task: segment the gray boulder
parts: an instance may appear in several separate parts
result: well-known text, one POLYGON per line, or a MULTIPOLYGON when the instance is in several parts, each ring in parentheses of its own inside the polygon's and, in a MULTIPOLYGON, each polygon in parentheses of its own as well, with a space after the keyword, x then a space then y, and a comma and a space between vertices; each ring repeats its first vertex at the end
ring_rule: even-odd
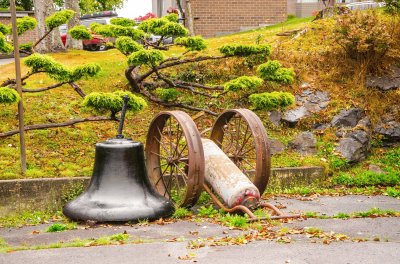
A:
POLYGON ((272 121, 270 122, 276 126, 279 126, 280 122, 282 118, 282 113, 278 111, 272 111, 268 113, 270 121, 272 121))
POLYGON ((338 115, 334 116, 331 122, 331 125, 335 127, 355 127, 358 123, 364 116, 364 112, 362 109, 358 108, 352 108, 348 110, 342 110, 338 115))
POLYGON ((289 147, 303 155, 311 155, 316 153, 317 149, 316 150, 316 145, 317 141, 316 138, 312 132, 302 132, 296 136, 293 140, 289 142, 289 147))
POLYGON ((328 92, 314 91, 308 89, 304 91, 300 94, 295 96, 296 100, 297 107, 293 109, 286 111, 281 119, 290 125, 289 126, 293 127, 302 119, 309 116, 313 113, 317 113, 326 108, 329 103, 330 98, 328 92))
POLYGON ((285 150, 285 145, 280 141, 276 139, 270 139, 270 147, 271 155, 273 155, 281 153, 285 150))
POLYGON ((351 132, 347 134, 339 141, 339 145, 335 150, 350 163, 356 163, 363 160, 368 156, 370 149, 370 135, 366 131, 362 130, 357 130, 351 132))
POLYGON ((391 73, 381 76, 367 76, 366 83, 367 87, 376 88, 377 88, 383 91, 386 91, 399 88, 400 86, 400 68, 398 67, 394 67, 391 73))
POLYGON ((387 122, 378 124, 375 128, 375 132, 381 135, 383 135, 385 140, 391 142, 400 142, 400 123, 396 121, 393 121, 395 120, 387 122))

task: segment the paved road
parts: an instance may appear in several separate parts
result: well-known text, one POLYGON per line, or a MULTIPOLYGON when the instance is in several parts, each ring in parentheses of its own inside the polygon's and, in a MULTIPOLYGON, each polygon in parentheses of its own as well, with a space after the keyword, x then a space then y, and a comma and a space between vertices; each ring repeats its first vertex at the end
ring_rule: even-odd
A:
POLYGON ((4 65, 14 62, 14 58, 11 58, 7 59, 0 59, 0 65, 4 65))
MULTIPOLYGON (((290 221, 279 226, 271 227, 271 232, 275 232, 283 228, 289 230, 305 230, 310 227, 320 228, 326 234, 344 234, 349 237, 343 241, 333 241, 329 244, 325 244, 323 238, 315 238, 303 232, 285 235, 285 238, 290 238, 290 243, 282 243, 277 237, 260 240, 249 240, 249 243, 240 245, 216 246, 212 242, 226 237, 237 238, 245 235, 254 234, 255 230, 235 230, 212 223, 206 219, 202 221, 182 221, 161 225, 154 223, 144 226, 106 225, 89 228, 81 226, 77 229, 59 233, 48 233, 44 232, 49 225, 32 226, 15 229, 5 228, 0 228, 0 236, 12 247, 24 246, 44 245, 62 241, 66 242, 79 238, 84 239, 101 237, 124 232, 130 234, 130 239, 141 243, 112 246, 105 246, 16 251, 10 253, 0 254, 0 264, 11 263, 15 264, 24 263, 36 264, 67 263, 175 263, 211 263, 215 264, 226 263, 368 263, 400 263, 400 217, 374 217, 372 218, 354 218, 345 220, 332 218, 326 219, 302 219, 290 221), (194 244, 189 241, 203 241, 204 245, 197 249, 192 249, 187 246, 194 244)), ((346 196, 342 197, 318 197, 312 200, 303 200, 280 198, 271 201, 274 205, 287 205, 286 212, 318 212, 322 215, 331 216, 341 212, 349 213, 367 211, 374 207, 387 210, 400 211, 400 200, 384 196, 346 196)))

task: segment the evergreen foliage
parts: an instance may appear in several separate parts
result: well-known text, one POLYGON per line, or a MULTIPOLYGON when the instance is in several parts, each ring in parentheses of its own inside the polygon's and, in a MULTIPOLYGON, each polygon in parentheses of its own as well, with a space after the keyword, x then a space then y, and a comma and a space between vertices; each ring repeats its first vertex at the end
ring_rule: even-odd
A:
POLYGON ((181 37, 186 36, 190 33, 189 32, 183 25, 173 22, 168 22, 157 30, 158 31, 158 35, 165 36, 170 36, 181 37))
POLYGON ((261 78, 265 79, 263 80, 271 81, 284 84, 292 84, 294 81, 295 74, 293 69, 291 68, 284 68, 279 61, 275 60, 272 60, 260 65, 257 70, 257 72, 261 78))
POLYGON ((400 0, 384 0, 385 4, 386 4, 384 8, 386 12, 393 15, 397 14, 398 16, 400 13, 400 0))
POLYGON ((6 40, 6 39, 2 32, 0 32, 0 53, 9 53, 13 51, 13 46, 7 43, 6 40))
POLYGON ((148 105, 147 104, 146 101, 142 98, 131 93, 127 91, 118 91, 111 93, 106 93, 94 92, 86 96, 83 102, 83 105, 94 109, 97 111, 110 111, 114 114, 122 110, 123 103, 123 96, 127 95, 130 99, 128 102, 128 110, 135 112, 141 110, 148 105))
POLYGON ((65 10, 59 11, 54 13, 45 19, 46 26, 51 30, 60 26, 63 24, 66 24, 73 16, 75 12, 71 10, 67 9, 65 10))
POLYGON ((150 66, 155 66, 165 58, 163 53, 158 50, 143 50, 145 49, 134 52, 128 58, 128 64, 134 66, 138 66, 146 64, 150 66))
POLYGON ((179 14, 171 13, 173 14, 169 14, 163 17, 165 19, 166 19, 171 22, 175 22, 178 23, 179 16, 177 15, 179 14))
POLYGON ((227 91, 237 92, 239 91, 254 92, 258 90, 262 85, 263 84, 263 80, 261 78, 253 76, 243 76, 232 80, 224 84, 224 90, 227 91))
POLYGON ((169 23, 169 20, 162 18, 151 18, 153 19, 148 19, 142 22, 138 27, 141 30, 147 33, 158 35, 162 35, 158 33, 160 33, 160 28, 166 24, 169 23))
POLYGON ((295 98, 293 94, 285 92, 278 92, 274 91, 276 92, 267 93, 253 94, 249 96, 249 101, 252 105, 253 109, 258 110, 274 110, 284 108, 291 105, 295 103, 295 98))
POLYGON ((75 39, 86 39, 84 40, 92 39, 91 33, 89 31, 84 25, 79 25, 70 29, 69 32, 72 38, 75 39))
POLYGON ((118 25, 126 27, 131 27, 136 26, 136 21, 132 19, 126 18, 121 18, 117 17, 119 18, 112 18, 110 21, 110 23, 114 25, 118 25))
POLYGON ((33 46, 33 43, 31 42, 27 42, 29 43, 26 43, 19 45, 19 49, 23 51, 31 51, 33 46))
POLYGON ((132 39, 133 38, 123 36, 122 37, 118 37, 115 44, 116 48, 122 53, 126 55, 128 55, 132 53, 143 49, 142 45, 132 39))
POLYGON ((155 91, 156 95, 164 101, 168 102, 171 101, 175 101, 180 94, 181 93, 174 88, 165 88, 167 89, 161 88, 157 88, 155 91))
POLYGON ((18 35, 22 35, 26 31, 35 29, 37 25, 37 22, 35 18, 28 16, 20 18, 17 19, 17 33, 18 35))
POLYGON ((200 36, 197 36, 193 37, 179 37, 174 40, 174 44, 178 45, 183 46, 187 49, 191 51, 199 51, 203 50, 207 48, 207 45, 204 39, 200 36))
POLYGON ((69 82, 76 81, 82 78, 87 77, 92 77, 96 75, 100 70, 100 66, 97 64, 90 64, 79 66, 71 70, 66 67, 60 63, 56 61, 51 57, 47 55, 33 54, 24 61, 25 65, 31 68, 32 72, 44 72, 48 74, 52 78, 58 81, 63 82, 69 82))
POLYGON ((67 81, 69 76, 69 72, 67 68, 63 65, 60 63, 56 61, 51 57, 47 55, 35 54, 34 54, 25 59, 24 61, 25 65, 31 68, 32 72, 44 72, 48 73, 50 77, 58 81, 67 81))
POLYGON ((81 65, 83 66, 78 66, 71 71, 70 70, 69 79, 71 81, 77 81, 83 78, 92 77, 96 75, 100 72, 101 68, 98 64, 94 63, 89 63, 91 64, 81 65))
POLYGON ((17 103, 20 101, 20 97, 17 91, 11 88, 3 87, 1 87, 0 90, 0 103, 6 104, 17 103))
POLYGON ((143 39, 145 35, 143 31, 132 27, 126 27, 119 25, 103 25, 96 23, 92 23, 90 27, 93 32, 100 35, 107 37, 115 37, 126 36, 131 38, 135 40, 143 39))
POLYGON ((271 46, 266 44, 260 45, 253 45, 233 44, 228 44, 219 48, 219 51, 223 54, 227 56, 243 56, 243 57, 252 55, 257 54, 262 54, 265 56, 269 56, 271 52, 271 46))
POLYGON ((1 23, 0 24, 0 33, 2 33, 4 35, 8 35, 12 32, 11 31, 10 27, 7 26, 1 23))

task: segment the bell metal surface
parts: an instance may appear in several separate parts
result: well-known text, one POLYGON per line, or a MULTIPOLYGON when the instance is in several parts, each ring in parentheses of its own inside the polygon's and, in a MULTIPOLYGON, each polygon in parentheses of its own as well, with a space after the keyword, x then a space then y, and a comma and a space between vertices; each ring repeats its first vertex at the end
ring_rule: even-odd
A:
POLYGON ((88 189, 74 200, 66 204, 62 212, 68 217, 75 220, 92 220, 100 222, 114 222, 135 221, 147 219, 151 220, 172 215, 174 211, 174 207, 172 203, 154 191, 149 181, 145 166, 143 144, 127 139, 110 139, 104 142, 96 144, 95 164, 93 174, 88 189))

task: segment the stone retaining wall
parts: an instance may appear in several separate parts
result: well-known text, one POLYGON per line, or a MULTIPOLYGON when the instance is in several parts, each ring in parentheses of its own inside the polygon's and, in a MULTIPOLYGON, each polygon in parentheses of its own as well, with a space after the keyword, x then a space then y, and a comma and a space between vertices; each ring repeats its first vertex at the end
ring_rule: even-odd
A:
MULTIPOLYGON (((24 211, 43 210, 49 209, 52 210, 60 210, 62 206, 65 196, 78 190, 86 187, 90 181, 90 177, 77 177, 73 178, 40 178, 36 179, 0 180, 0 217, 24 211)), ((282 188, 296 186, 307 185, 325 178, 326 176, 325 171, 323 167, 297 167, 292 168, 273 168, 269 186, 282 188)))

